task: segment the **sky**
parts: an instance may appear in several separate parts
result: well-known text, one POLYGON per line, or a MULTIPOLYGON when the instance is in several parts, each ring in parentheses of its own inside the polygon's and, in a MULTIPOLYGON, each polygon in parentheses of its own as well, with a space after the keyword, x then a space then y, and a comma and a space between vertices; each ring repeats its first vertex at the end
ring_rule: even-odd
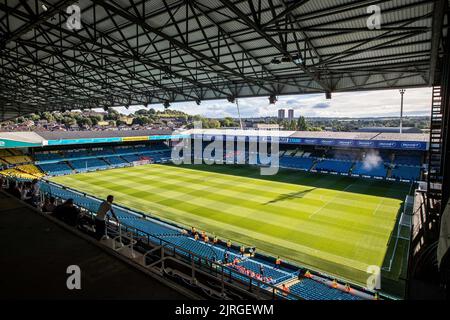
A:
MULTIPOLYGON (((294 116, 317 117, 352 117, 356 118, 363 117, 397 117, 400 113, 400 95, 399 90, 368 91, 339 93, 333 93, 331 101, 326 99, 324 94, 293 95, 285 96, 279 96, 276 105, 270 105, 267 97, 243 98, 239 99, 241 118, 256 117, 277 116, 277 109, 294 109, 294 116)), ((200 107, 194 102, 171 103, 171 109, 182 111, 188 114, 194 115, 198 114, 208 118, 238 117, 237 105, 224 100, 202 101, 200 107)), ((430 116, 431 88, 420 88, 418 89, 407 89, 404 95, 404 116, 430 116)), ((122 107, 117 109, 120 113, 129 114, 145 107, 143 106, 132 106, 127 110, 122 107)), ((164 110, 162 104, 155 104, 150 107, 159 110, 164 110)))

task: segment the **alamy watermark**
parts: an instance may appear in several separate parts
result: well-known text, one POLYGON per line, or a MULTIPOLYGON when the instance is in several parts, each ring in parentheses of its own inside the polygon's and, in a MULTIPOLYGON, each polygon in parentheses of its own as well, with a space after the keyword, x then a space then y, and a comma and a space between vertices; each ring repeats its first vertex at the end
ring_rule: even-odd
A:
POLYGON ((381 8, 376 5, 372 5, 367 7, 367 13, 370 14, 370 15, 366 22, 368 30, 372 30, 377 29, 381 29, 381 22, 382 24, 381 15, 381 8))
POLYGON ((69 275, 66 281, 66 285, 69 290, 81 290, 81 270, 79 266, 77 265, 71 265, 67 267, 66 272, 69 275))
POLYGON ((82 28, 81 19, 81 10, 79 6, 75 4, 74 4, 67 7, 66 12, 69 16, 66 21, 66 25, 69 30, 79 30, 82 28))

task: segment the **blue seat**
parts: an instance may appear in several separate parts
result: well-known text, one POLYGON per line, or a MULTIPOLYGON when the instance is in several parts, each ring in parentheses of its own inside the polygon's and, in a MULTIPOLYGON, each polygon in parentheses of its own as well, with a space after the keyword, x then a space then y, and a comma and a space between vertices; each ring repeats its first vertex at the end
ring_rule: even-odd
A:
POLYGON ((59 162, 60 163, 55 163, 41 164, 39 165, 40 169, 50 175, 64 175, 73 173, 71 168, 65 163, 59 162))
POLYGON ((385 167, 384 163, 379 163, 378 165, 367 167, 364 162, 357 162, 355 166, 352 171, 352 174, 367 176, 374 177, 386 177, 387 171, 386 167, 385 167))
POLYGON ((285 167, 289 168, 305 170, 310 170, 315 160, 311 158, 301 157, 284 156, 280 158, 279 163, 281 167, 285 167))
POLYGON ((392 170, 391 174, 391 178, 403 180, 407 180, 414 181, 418 180, 420 178, 420 174, 421 168, 417 166, 412 166, 396 165, 392 170))
POLYGON ((330 160, 323 160, 319 161, 315 168, 318 171, 336 172, 339 173, 348 173, 351 168, 353 164, 354 163, 350 161, 330 160))
POLYGON ((332 288, 323 283, 308 278, 304 278, 297 283, 289 287, 290 291, 295 294, 305 299, 310 300, 361 300, 361 298, 350 293, 345 292, 337 289, 332 288))

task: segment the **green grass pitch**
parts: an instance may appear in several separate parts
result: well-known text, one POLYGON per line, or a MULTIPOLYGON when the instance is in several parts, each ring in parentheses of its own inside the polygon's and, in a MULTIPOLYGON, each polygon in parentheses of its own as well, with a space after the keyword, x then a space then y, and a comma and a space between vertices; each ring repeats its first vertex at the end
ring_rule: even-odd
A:
POLYGON ((366 270, 369 265, 382 266, 386 254, 388 242, 404 199, 409 189, 408 185, 391 182, 361 179, 341 176, 307 173, 289 170, 281 170, 275 176, 260 176, 259 168, 246 166, 214 165, 216 166, 200 165, 181 166, 153 164, 51 178, 51 180, 98 197, 104 197, 108 194, 114 194, 117 203, 179 224, 188 228, 195 226, 199 229, 226 239, 256 247, 259 252, 263 251, 290 261, 314 268, 364 285, 367 277, 366 270))

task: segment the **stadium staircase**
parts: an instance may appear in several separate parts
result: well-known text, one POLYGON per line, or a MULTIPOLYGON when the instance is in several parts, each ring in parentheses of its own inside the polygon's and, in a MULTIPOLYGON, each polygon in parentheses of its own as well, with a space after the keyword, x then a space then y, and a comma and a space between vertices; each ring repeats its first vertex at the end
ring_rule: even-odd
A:
POLYGON ((434 210, 433 202, 440 201, 442 194, 442 138, 443 130, 442 126, 443 116, 443 111, 441 92, 441 86, 434 86, 432 93, 431 121, 430 126, 430 135, 429 148, 428 169, 427 194, 427 204, 430 214, 436 215, 440 213, 434 210))

